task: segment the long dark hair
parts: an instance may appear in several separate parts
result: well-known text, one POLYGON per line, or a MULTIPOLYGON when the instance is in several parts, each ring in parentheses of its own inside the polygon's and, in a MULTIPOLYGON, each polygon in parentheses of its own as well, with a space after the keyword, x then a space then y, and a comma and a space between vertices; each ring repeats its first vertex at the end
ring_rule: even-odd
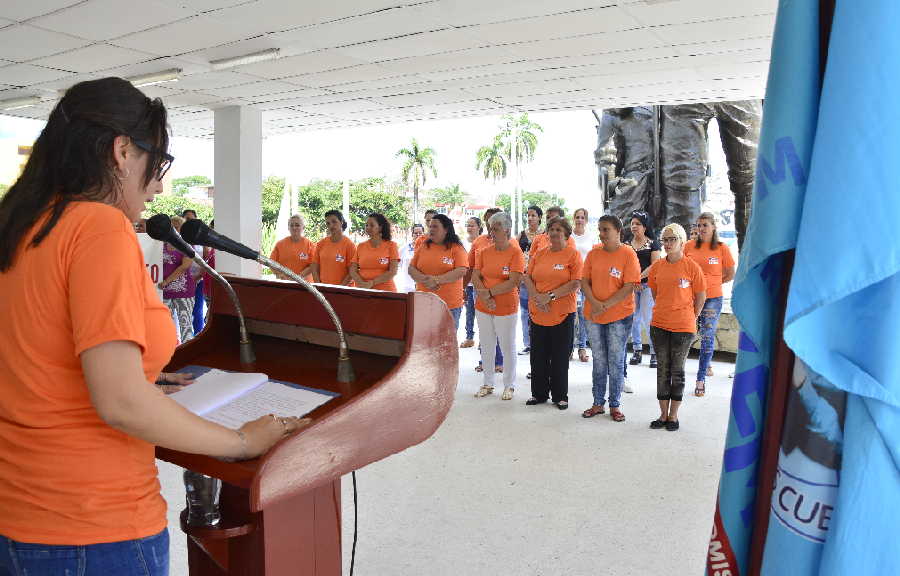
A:
POLYGON ((0 273, 12 268, 16 253, 25 236, 48 210, 49 217, 30 242, 30 246, 38 246, 49 234, 71 201, 115 201, 121 193, 121 187, 112 164, 114 139, 121 135, 144 141, 156 148, 148 160, 143 182, 146 187, 154 177, 161 154, 167 152, 168 142, 166 111, 160 99, 152 100, 122 78, 106 78, 78 83, 71 87, 50 113, 47 123, 35 143, 21 175, 0 202, 0 273))
POLYGON ((383 214, 379 213, 372 213, 368 215, 368 217, 374 219, 378 224, 380 228, 380 233, 382 240, 391 241, 391 225, 383 214))
MULTIPOLYGON (((710 212, 702 212, 698 218, 698 222, 701 220, 708 220, 714 227, 713 233, 710 242, 710 249, 713 250, 717 249, 720 243, 717 233, 717 224, 715 215, 710 212)), ((700 249, 703 243, 698 230, 698 234, 695 243, 695 248, 700 249)))
MULTIPOLYGON (((446 235, 444 245, 446 249, 450 249, 452 244, 462 245, 462 243, 455 231, 452 220, 447 216, 443 214, 436 214, 432 219, 432 221, 436 220, 446 229, 446 235)), ((429 237, 426 242, 426 244, 430 245, 434 243, 429 237)))

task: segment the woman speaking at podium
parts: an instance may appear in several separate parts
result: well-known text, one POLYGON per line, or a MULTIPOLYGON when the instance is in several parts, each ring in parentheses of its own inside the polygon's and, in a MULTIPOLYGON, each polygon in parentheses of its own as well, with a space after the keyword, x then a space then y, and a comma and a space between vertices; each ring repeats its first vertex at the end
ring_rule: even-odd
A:
POLYGON ((0 574, 158 575, 168 573, 168 542, 166 504, 160 494, 153 445, 222 458, 249 458, 259 455, 305 422, 292 418, 265 417, 232 431, 194 415, 167 397, 154 384, 176 347, 176 334, 169 311, 160 301, 145 268, 141 250, 131 224, 162 187, 161 180, 174 159, 167 153, 166 112, 160 100, 152 100, 123 79, 109 78, 78 83, 55 105, 22 173, 0 204, 0 403, 0 574))

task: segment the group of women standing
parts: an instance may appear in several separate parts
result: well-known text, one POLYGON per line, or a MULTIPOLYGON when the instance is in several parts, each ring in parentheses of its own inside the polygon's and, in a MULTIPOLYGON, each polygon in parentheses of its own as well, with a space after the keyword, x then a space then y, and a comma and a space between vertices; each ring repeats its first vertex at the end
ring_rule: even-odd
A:
MULTIPOLYGON (((531 393, 527 406, 551 402, 562 411, 568 408, 568 362, 576 350, 581 361, 588 361, 588 344, 593 357, 593 404, 581 414, 587 419, 608 412, 615 422, 625 421, 620 398, 626 390, 626 345, 631 337, 633 354, 629 365, 641 364, 643 331, 649 334, 650 368, 656 368, 660 417, 650 424, 653 429, 678 430, 678 413, 685 385, 685 360, 699 326, 701 337, 700 364, 694 394, 703 396, 722 299, 721 285, 734 277, 734 261, 727 246, 718 241, 713 214, 703 213, 698 222, 698 238, 688 243, 684 229, 675 223, 665 227, 658 243, 646 212, 634 212, 629 223, 631 239, 623 243, 623 222, 609 214, 598 219, 598 244, 586 229, 588 214, 584 208, 574 211, 574 229, 557 206, 547 210, 547 225, 541 233, 542 210, 534 205, 528 209, 528 227, 514 240, 510 215, 495 208, 466 222, 468 252, 449 217, 431 212, 426 217, 427 233, 414 241, 407 271, 419 291, 434 293, 445 302, 458 328, 464 307, 468 310, 463 348, 474 346, 474 324, 479 325, 481 366, 488 366, 475 397, 482 398, 494 392, 498 373, 502 373, 502 400, 514 398, 517 377, 516 326, 521 314, 524 349, 530 360, 531 393)), ((299 215, 291 219, 292 236, 279 242, 271 257, 318 282, 394 291, 400 256, 388 222, 382 214, 370 214, 364 227, 370 239, 355 246, 344 234, 347 225, 340 211, 326 212, 327 236, 314 246, 302 237, 303 221, 299 215)))

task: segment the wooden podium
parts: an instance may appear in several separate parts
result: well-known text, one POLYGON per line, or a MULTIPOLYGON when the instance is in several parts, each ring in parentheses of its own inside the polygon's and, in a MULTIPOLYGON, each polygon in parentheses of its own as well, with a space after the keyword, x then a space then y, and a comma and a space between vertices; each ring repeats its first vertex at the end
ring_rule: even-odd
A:
MULTIPOLYGON (((336 382, 337 336, 327 313, 309 292, 293 282, 258 280, 228 276, 241 302, 257 360, 254 370, 266 373, 269 377, 341 394, 309 414, 314 423, 279 443, 260 459, 230 463, 209 457, 156 448, 158 458, 222 480, 220 525, 212 528, 187 527, 183 511, 181 527, 186 533, 191 576, 235 575, 270 576, 295 575, 341 575, 341 476, 428 439, 444 421, 453 400, 458 374, 458 352, 452 320, 443 301, 428 293, 403 294, 330 286, 318 286, 339 316, 350 347, 356 380, 348 385, 336 382)), ((208 324, 199 336, 177 349, 166 371, 175 371, 189 364, 240 371, 238 321, 231 302, 219 285, 214 286, 208 324)))

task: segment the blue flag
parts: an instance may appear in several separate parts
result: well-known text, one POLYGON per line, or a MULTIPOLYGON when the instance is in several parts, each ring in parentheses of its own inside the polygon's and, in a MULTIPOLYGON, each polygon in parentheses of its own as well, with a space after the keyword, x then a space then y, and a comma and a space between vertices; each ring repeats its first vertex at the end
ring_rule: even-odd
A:
MULTIPOLYGON (((795 574, 879 576, 900 575, 900 366, 896 336, 900 318, 900 241, 894 237, 900 217, 900 194, 896 167, 900 152, 900 75, 900 32, 900 4, 894 0, 838 1, 835 9, 806 193, 804 197, 784 331, 785 340, 817 381, 820 398, 839 392, 845 395, 843 427, 833 438, 840 461, 826 519, 818 512, 818 556, 791 572, 774 570, 771 574, 795 574)), ((820 401, 811 413, 811 427, 820 438, 828 435, 829 408, 840 403, 820 401)), ((799 506, 802 518, 813 517, 814 497, 799 506)), ((765 566, 778 564, 767 543, 765 566)))
POLYGON ((782 253, 795 247, 815 134, 820 86, 819 55, 819 15, 817 2, 781 0, 777 16, 759 146, 752 213, 747 237, 743 245, 733 293, 732 306, 742 328, 715 518, 705 572, 710 576, 747 574, 760 447, 765 415, 765 398, 770 376, 769 368, 775 335, 777 298, 783 278, 782 253))

